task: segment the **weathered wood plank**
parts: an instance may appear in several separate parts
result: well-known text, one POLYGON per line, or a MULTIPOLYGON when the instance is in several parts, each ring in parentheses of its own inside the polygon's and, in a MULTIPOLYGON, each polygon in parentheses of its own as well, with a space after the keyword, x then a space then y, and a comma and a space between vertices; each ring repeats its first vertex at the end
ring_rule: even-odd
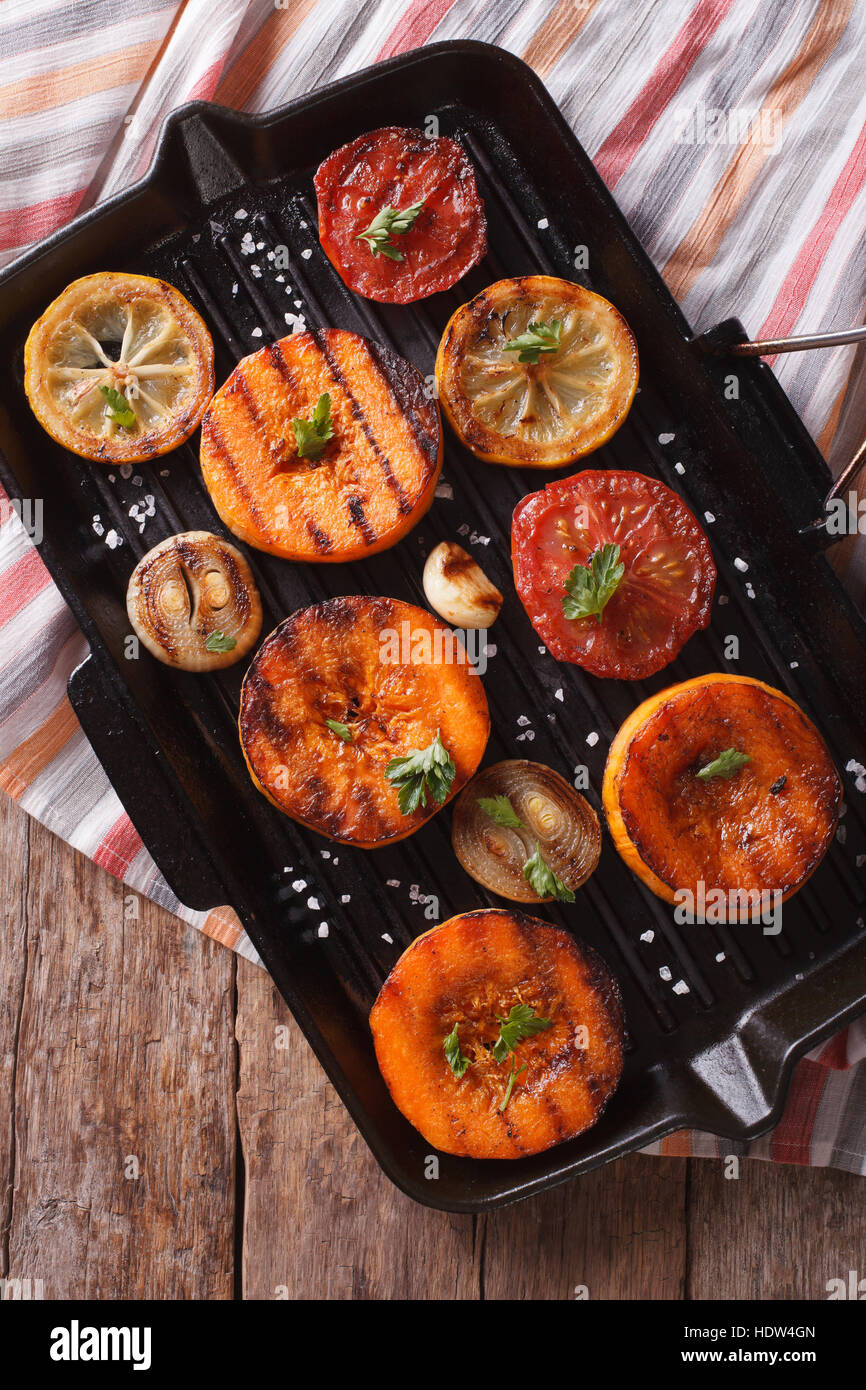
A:
POLYGON ((686 1295, 691 1298, 812 1300, 826 1298, 829 1279, 848 1279, 849 1270, 856 1270, 860 1279, 866 1278, 866 1227, 864 1178, 834 1170, 740 1161, 738 1178, 726 1178, 723 1161, 693 1160, 691 1166, 689 1228, 689 1276, 686 1295))
POLYGON ((474 1218, 435 1213, 410 1201, 384 1177, 265 972, 239 960, 237 1034, 241 1061, 238 1111, 245 1166, 243 1289, 246 1298, 333 1299, 460 1299, 479 1296, 479 1252, 474 1218))
POLYGON ((15 1137, 13 1108, 11 1102, 15 1081, 17 1038, 24 993, 26 966, 26 896, 29 850, 27 818, 7 796, 0 794, 0 872, 3 880, 2 903, 3 928, 0 937, 0 1278, 8 1274, 8 1246, 11 1215, 15 1137))
MULTIPOLYGON (((34 822, 30 823, 29 883, 25 903, 26 975, 18 1035, 14 1106, 16 1148, 8 1248, 9 1276, 43 1280, 45 1297, 122 1298, 231 1298, 233 1285, 234 1128, 233 960, 229 953, 133 894, 125 911, 123 887, 34 822)), ((27 860, 11 857, 3 866, 15 902, 27 860)))
POLYGON ((482 1284, 484 1299, 550 1300, 555 1299, 682 1299, 686 1272, 686 1164, 684 1160, 632 1155, 560 1187, 485 1218, 486 1228, 483 1251, 482 1284))

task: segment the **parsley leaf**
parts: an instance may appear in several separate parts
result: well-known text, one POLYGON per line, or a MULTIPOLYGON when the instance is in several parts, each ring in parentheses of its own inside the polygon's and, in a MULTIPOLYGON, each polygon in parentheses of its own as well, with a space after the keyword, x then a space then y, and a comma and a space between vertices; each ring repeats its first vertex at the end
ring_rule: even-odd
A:
POLYGON ((471 1064, 470 1059, 463 1054, 460 1049, 458 1034, 458 1024, 455 1023, 453 1030, 444 1040, 444 1048, 446 1059, 453 1073, 460 1080, 471 1064))
POLYGON ((571 903, 575 902, 575 895, 572 889, 559 878, 546 862, 541 853, 540 843, 536 840, 536 848, 534 853, 526 862, 523 868, 523 875, 540 898, 552 898, 571 903))
POLYGON ((561 343, 562 321, 557 318, 548 322, 530 322, 527 331, 511 340, 504 348, 505 352, 518 352, 518 362, 536 365, 541 354, 552 354, 558 350, 561 343))
POLYGON ((625 565, 620 560, 620 546, 608 543, 592 553, 587 566, 578 565, 573 568, 566 582, 566 593, 562 600, 562 611, 567 619, 574 620, 596 615, 601 623, 604 608, 617 589, 625 573, 625 565))
POLYGON ((236 639, 221 630, 217 630, 209 634, 205 642, 205 648, 208 652, 215 653, 226 653, 232 651, 237 645, 236 639))
POLYGON ((329 393, 323 393, 319 398, 310 420, 299 418, 292 419, 292 427, 295 437, 299 457, 306 458, 315 461, 319 460, 326 444, 333 436, 333 424, 330 412, 331 402, 329 393))
POLYGON ((128 401, 121 392, 108 385, 100 383, 98 388, 106 400, 111 418, 119 425, 128 430, 137 427, 137 418, 133 409, 128 401))
POLYGON ((509 798, 503 794, 488 798, 484 797, 477 798, 477 803, 488 817, 500 826, 517 829, 523 828, 523 823, 516 814, 509 798))
POLYGON ((500 1113, 504 1112, 510 1100, 515 1080, 521 1073, 527 1069, 527 1065, 523 1064, 520 1068, 515 1070, 516 1057, 512 1054, 512 1061, 511 1068, 505 1093, 499 1108, 500 1113))
POLYGON ((353 736, 351 728, 345 724, 333 719, 325 718, 324 722, 326 726, 344 742, 353 742, 353 736))
POLYGON ((502 1063, 521 1041, 548 1029, 552 1026, 552 1021, 537 1015, 533 1007, 526 1004, 517 1004, 512 1007, 507 1018, 496 1016, 501 1025, 500 1034, 493 1047, 493 1055, 496 1062, 502 1063))
POLYGON ((733 748, 728 748, 721 753, 713 760, 697 772, 697 777, 705 781, 718 777, 730 779, 744 766, 751 761, 750 755, 742 753, 733 748))
POLYGON ((434 740, 425 750, 411 749, 407 755, 391 759, 386 768, 386 778, 399 792, 398 799, 399 809, 403 815, 412 814, 419 806, 426 807, 427 792, 438 805, 442 805, 446 800, 456 773, 456 768, 438 732, 434 740))
POLYGON ((403 235, 409 231, 423 208, 425 199, 401 211, 388 204, 376 216, 365 231, 357 235, 356 239, 366 241, 371 252, 374 257, 381 253, 393 261, 404 261, 404 255, 396 246, 392 239, 392 235, 403 235))

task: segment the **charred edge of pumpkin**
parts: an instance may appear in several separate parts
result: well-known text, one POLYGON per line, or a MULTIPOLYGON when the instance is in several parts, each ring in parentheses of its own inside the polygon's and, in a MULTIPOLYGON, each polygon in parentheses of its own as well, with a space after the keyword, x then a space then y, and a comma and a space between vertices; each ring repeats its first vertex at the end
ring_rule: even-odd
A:
POLYGON ((786 693, 756 678, 724 673, 721 680, 718 673, 709 673, 674 685, 642 702, 622 724, 610 746, 603 776, 602 801, 612 840, 622 859, 658 897, 672 904, 676 903, 675 890, 657 875, 644 855, 641 840, 633 831, 635 817, 624 812, 620 802, 619 789, 626 772, 633 740, 649 721, 675 700, 678 693, 711 685, 731 683, 754 686, 772 698, 779 699, 793 708, 814 733, 825 752, 828 764, 833 770, 836 794, 832 817, 823 841, 800 878, 783 892, 782 901, 787 901, 803 888, 825 858, 838 824, 844 789, 833 759, 821 733, 796 701, 786 693))

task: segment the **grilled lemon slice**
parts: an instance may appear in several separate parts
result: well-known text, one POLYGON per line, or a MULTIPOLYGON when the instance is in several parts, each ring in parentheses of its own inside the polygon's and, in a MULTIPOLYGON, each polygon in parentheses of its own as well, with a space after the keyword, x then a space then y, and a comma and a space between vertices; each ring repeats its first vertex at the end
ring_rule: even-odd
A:
POLYGON ((238 549, 221 538, 203 530, 173 535, 149 551, 138 563, 128 583, 127 614, 138 637, 151 653, 166 665, 202 673, 230 666, 246 655, 261 633, 262 605, 249 564, 238 549))
POLYGON ((88 459, 113 464, 144 461, 174 449, 196 429, 213 392, 213 343, 204 322, 182 294, 163 281, 140 275, 104 272, 77 279, 56 298, 32 328, 25 347, 25 390, 31 406, 43 427, 62 446, 88 459))
POLYGON ((435 373, 440 403, 453 429, 472 452, 486 461, 514 466, 553 468, 569 464, 603 444, 624 421, 638 384, 638 357, 635 341, 624 319, 608 301, 574 283, 545 275, 499 280, 456 311, 446 327, 437 354, 435 373))

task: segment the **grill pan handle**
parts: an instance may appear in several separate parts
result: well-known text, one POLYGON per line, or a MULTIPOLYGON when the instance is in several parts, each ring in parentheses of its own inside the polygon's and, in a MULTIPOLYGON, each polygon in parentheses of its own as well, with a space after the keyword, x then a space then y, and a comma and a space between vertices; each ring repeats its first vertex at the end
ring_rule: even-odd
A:
POLYGON ((93 652, 71 673, 67 685, 69 700, 86 735, 135 828, 175 896, 186 906, 195 910, 208 910, 221 905, 229 899, 220 893, 219 875, 214 871, 208 851, 196 828, 196 816, 146 725, 136 716, 132 700, 120 683, 111 680, 109 670, 102 669, 100 659, 93 652), (121 687, 128 696, 122 701, 117 698, 121 687), (142 754, 148 759, 142 767, 142 754))
MULTIPOLYGON (((730 318, 692 340, 697 348, 712 355, 728 355, 744 357, 760 357, 792 352, 866 343, 866 325, 832 332, 753 341, 744 338, 742 324, 738 319, 730 318)), ((801 529, 799 535, 814 536, 825 531, 828 510, 833 502, 844 495, 846 490, 852 487, 866 463, 866 439, 865 437, 825 496, 821 516, 801 529)))

